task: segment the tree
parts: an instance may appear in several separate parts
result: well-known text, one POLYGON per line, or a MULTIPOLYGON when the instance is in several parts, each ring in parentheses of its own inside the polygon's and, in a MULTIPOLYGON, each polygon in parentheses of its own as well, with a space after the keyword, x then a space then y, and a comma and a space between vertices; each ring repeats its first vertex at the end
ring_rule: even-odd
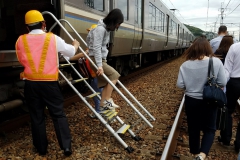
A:
POLYGON ((185 24, 184 24, 192 33, 195 37, 197 37, 201 36, 204 32, 204 31, 196 27, 185 24))

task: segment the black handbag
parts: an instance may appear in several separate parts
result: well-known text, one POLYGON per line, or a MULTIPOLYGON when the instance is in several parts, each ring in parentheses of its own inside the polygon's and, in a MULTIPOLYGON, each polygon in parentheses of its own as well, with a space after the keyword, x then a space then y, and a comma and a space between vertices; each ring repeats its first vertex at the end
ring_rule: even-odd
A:
POLYGON ((224 130, 226 126, 227 122, 228 118, 227 120, 228 110, 226 106, 222 107, 224 108, 218 108, 216 123, 216 129, 219 130, 224 130))
POLYGON ((207 102, 208 104, 222 108, 222 107, 226 106, 227 102, 227 99, 225 94, 218 84, 216 83, 216 79, 214 74, 213 61, 212 57, 209 58, 208 73, 208 78, 206 84, 204 85, 203 94, 203 100, 207 102), (210 75, 211 73, 212 75, 212 76, 210 75))

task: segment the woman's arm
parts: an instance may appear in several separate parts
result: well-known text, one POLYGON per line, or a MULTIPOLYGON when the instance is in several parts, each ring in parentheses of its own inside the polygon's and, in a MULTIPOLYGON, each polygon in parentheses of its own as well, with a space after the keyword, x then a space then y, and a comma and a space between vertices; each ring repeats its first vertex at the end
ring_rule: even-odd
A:
POLYGON ((182 71, 182 67, 180 67, 177 81, 177 87, 184 89, 185 87, 185 86, 182 74, 181 69, 182 71))

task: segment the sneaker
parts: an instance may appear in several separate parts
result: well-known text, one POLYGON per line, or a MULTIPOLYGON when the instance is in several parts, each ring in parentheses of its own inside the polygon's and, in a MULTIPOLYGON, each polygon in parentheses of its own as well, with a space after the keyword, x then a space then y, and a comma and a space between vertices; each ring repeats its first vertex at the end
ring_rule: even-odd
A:
POLYGON ((111 98, 108 100, 106 100, 102 103, 104 103, 103 108, 106 109, 107 108, 111 110, 119 107, 119 106, 115 104, 111 98))
POLYGON ((198 155, 198 156, 193 159, 195 160, 204 160, 202 156, 200 155, 198 155))
POLYGON ((101 107, 100 105, 100 112, 99 113, 101 114, 105 114, 109 111, 115 111, 115 108, 111 109, 110 109, 107 107, 101 107))
POLYGON ((111 102, 113 107, 115 108, 119 108, 119 106, 114 103, 112 98, 109 98, 111 99, 107 100, 111 102))

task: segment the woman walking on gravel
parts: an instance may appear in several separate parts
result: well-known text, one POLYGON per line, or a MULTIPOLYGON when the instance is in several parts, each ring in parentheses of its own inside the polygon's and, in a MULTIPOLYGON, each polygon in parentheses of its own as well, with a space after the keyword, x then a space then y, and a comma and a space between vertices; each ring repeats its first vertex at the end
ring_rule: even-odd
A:
POLYGON ((195 41, 190 48, 187 49, 184 54, 186 58, 186 62, 183 63, 180 68, 177 82, 177 86, 185 90, 185 110, 187 117, 189 140, 190 153, 194 154, 194 160, 204 160, 208 154, 213 142, 215 134, 216 129, 216 125, 217 107, 209 106, 203 99, 203 91, 204 85, 207 80, 209 57, 213 58, 213 66, 217 84, 223 88, 226 84, 227 80, 226 79, 222 62, 217 58, 211 56, 213 55, 212 50, 207 39, 203 37, 198 37, 195 41), (200 131, 203 131, 203 135, 200 144, 200 131))
POLYGON ((89 50, 89 55, 90 57, 97 66, 98 67, 97 71, 93 65, 91 65, 91 67, 97 74, 98 86, 99 88, 103 88, 101 97, 100 108, 102 110, 107 110, 112 109, 120 107, 114 103, 111 97, 112 91, 113 91, 113 87, 106 81, 102 75, 103 75, 103 73, 109 78, 111 82, 115 85, 120 76, 120 74, 113 68, 107 64, 107 58, 108 52, 107 45, 109 42, 110 36, 110 32, 113 31, 118 30, 119 26, 123 23, 124 19, 123 15, 120 9, 113 9, 104 19, 100 19, 98 23, 98 26, 90 31, 87 37, 87 42, 89 50))

